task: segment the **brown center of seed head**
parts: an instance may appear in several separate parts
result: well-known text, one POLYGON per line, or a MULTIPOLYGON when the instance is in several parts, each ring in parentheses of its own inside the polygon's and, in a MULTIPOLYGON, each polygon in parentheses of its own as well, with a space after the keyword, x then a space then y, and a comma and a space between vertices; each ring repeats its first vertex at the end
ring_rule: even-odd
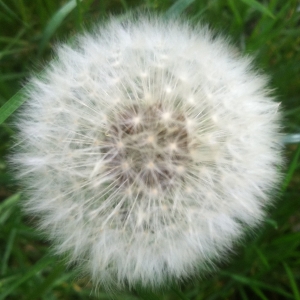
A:
POLYGON ((107 169, 113 177, 118 186, 130 192, 141 193, 147 192, 154 195, 173 187, 184 179, 184 175, 187 163, 189 150, 188 133, 186 127, 186 117, 181 113, 172 111, 166 111, 161 104, 149 106, 133 105, 129 107, 123 107, 121 111, 116 112, 109 120, 108 132, 105 137, 107 164, 107 169))

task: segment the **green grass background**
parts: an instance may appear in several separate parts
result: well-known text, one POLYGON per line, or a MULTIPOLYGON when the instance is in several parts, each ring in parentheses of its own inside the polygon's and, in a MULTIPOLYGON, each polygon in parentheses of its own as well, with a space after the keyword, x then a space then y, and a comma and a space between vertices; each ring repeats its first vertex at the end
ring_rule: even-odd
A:
POLYGON ((188 299, 192 300, 235 299, 248 300, 263 299, 300 299, 300 175, 299 171, 300 135, 300 2, 296 0, 206 0, 77 0, 66 1, 50 0, 0 0, 0 299, 43 299, 47 300, 66 299, 152 299, 165 300, 188 299), (51 255, 49 245, 33 227, 31 220, 22 214, 19 205, 23 199, 18 187, 9 174, 5 157, 9 152, 14 132, 11 122, 13 118, 12 114, 22 103, 22 94, 18 92, 32 71, 39 72, 52 56, 55 43, 65 40, 98 22, 105 20, 110 14, 119 15, 127 11, 142 8, 158 11, 167 16, 175 16, 183 15, 191 21, 209 23, 211 27, 229 36, 231 40, 242 52, 255 55, 255 64, 271 76, 271 85, 281 102, 285 117, 283 130, 286 134, 286 165, 280 194, 275 206, 271 209, 265 223, 257 233, 249 235, 242 245, 237 246, 234 253, 229 260, 219 265, 220 269, 209 276, 184 282, 180 286, 155 293, 135 290, 113 295, 109 295, 100 289, 96 295, 88 277, 81 277, 71 268, 67 269, 62 259, 51 255))

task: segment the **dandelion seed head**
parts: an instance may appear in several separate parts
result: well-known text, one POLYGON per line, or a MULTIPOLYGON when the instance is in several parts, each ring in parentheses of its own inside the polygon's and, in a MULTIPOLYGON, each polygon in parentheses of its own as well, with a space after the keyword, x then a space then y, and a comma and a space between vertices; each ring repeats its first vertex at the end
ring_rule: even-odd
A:
POLYGON ((90 273, 95 283, 118 288, 139 284, 152 288, 159 287, 169 280, 186 278, 225 255, 241 237, 245 228, 253 228, 262 221, 266 206, 271 202, 270 193, 279 180, 277 169, 281 162, 278 106, 269 95, 265 77, 252 70, 250 60, 239 56, 223 38, 214 36, 206 27, 194 27, 184 22, 164 19, 156 16, 141 16, 120 21, 113 18, 104 26, 77 38, 73 46, 64 45, 58 46, 57 59, 51 62, 43 75, 32 79, 27 90, 27 102, 19 117, 19 149, 12 159, 26 188, 28 199, 24 205, 27 212, 40 216, 40 226, 53 242, 58 253, 68 253, 70 262, 75 262, 90 273))

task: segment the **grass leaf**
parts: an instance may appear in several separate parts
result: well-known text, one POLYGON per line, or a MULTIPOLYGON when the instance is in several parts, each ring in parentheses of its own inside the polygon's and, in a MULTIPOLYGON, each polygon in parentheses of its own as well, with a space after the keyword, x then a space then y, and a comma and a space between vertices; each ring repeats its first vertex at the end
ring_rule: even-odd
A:
POLYGON ((244 3, 253 8, 263 13, 264 14, 265 14, 274 19, 275 19, 275 16, 273 14, 268 8, 257 1, 255 0, 242 0, 244 3))
POLYGON ((52 257, 46 255, 42 258, 22 276, 17 280, 5 289, 3 291, 0 296, 0 300, 8 299, 6 297, 12 293, 23 283, 30 278, 34 276, 39 272, 43 270, 45 267, 49 266, 54 263, 55 259, 56 258, 52 257))
POLYGON ((4 209, 12 207, 19 201, 20 197, 20 193, 16 193, 0 203, 0 214, 2 214, 4 209))
POLYGON ((40 42, 39 47, 38 55, 41 55, 49 41, 57 29, 62 23, 63 21, 67 16, 77 5, 77 1, 76 0, 72 0, 68 2, 55 13, 46 26, 44 30, 43 36, 40 42))
POLYGON ((29 296, 28 294, 28 299, 34 300, 35 299, 41 299, 41 296, 45 295, 46 292, 49 291, 60 278, 65 269, 64 265, 62 263, 58 263, 60 264, 55 265, 50 273, 47 277, 39 286, 35 288, 29 296))
POLYGON ((300 134, 298 133, 294 133, 296 134, 289 134, 284 136, 282 141, 283 141, 284 144, 293 144, 300 143, 300 134))
POLYGON ((296 170, 298 166, 298 164, 300 153, 300 145, 299 145, 290 164, 286 174, 285 179, 282 186, 282 191, 285 191, 287 188, 292 178, 294 173, 296 170))
MULTIPOLYGON (((293 296, 289 293, 280 288, 267 284, 264 283, 251 278, 246 277, 241 275, 233 274, 224 271, 220 272, 225 275, 225 274, 230 276, 230 277, 239 282, 247 285, 251 287, 252 289, 256 287, 257 288, 261 288, 275 292, 284 296, 287 298, 293 298, 293 296)), ((259 291, 257 290, 255 291, 259 293, 259 291)))
POLYGON ((177 289, 174 288, 172 289, 175 294, 180 298, 178 299, 185 300, 189 300, 189 298, 187 298, 184 294, 184 293, 177 289))
POLYGON ((268 299, 259 288, 255 287, 252 287, 252 289, 260 298, 260 299, 264 300, 268 300, 268 299))
POLYGON ((166 11, 165 15, 166 17, 170 17, 179 16, 188 6, 192 4, 195 0, 178 0, 166 11))
POLYGON ((290 285, 292 289, 294 294, 295 300, 300 300, 300 293, 298 288, 297 285, 296 281, 291 270, 287 264, 285 263, 283 263, 283 265, 288 276, 290 283, 290 285))
POLYGON ((8 261, 12 248, 16 236, 17 230, 13 228, 9 235, 8 239, 8 243, 7 243, 4 255, 2 259, 1 270, 1 275, 5 275, 7 270, 8 261))
POLYGON ((23 104, 25 100, 24 93, 23 89, 22 89, 19 91, 12 97, 1 107, 0 108, 0 125, 16 110, 23 104))
POLYGON ((25 23, 24 23, 13 10, 8 7, 4 2, 0 0, 0 6, 3 10, 4 12, 5 10, 5 15, 7 15, 14 19, 18 21, 26 27, 29 25, 25 23))

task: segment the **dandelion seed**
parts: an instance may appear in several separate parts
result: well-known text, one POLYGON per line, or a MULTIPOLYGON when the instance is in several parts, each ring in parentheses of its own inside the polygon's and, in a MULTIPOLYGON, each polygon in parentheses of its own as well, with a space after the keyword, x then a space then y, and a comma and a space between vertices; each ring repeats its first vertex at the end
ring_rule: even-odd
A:
POLYGON ((250 58, 241 58, 222 37, 216 37, 205 27, 194 27, 181 21, 165 20, 156 16, 142 16, 121 21, 112 18, 105 26, 77 38, 72 46, 65 45, 58 47, 57 57, 39 78, 33 78, 27 89, 27 102, 17 121, 19 130, 18 140, 20 145, 12 160, 26 188, 28 199, 24 205, 27 212, 39 216, 40 226, 53 242, 58 253, 68 253, 70 262, 74 262, 90 273, 95 283, 118 288, 139 284, 152 288, 159 287, 170 280, 179 280, 193 275, 200 269, 227 254, 246 229, 256 227, 263 219, 265 208, 271 201, 270 193, 279 181, 277 169, 281 162, 279 129, 280 117, 277 104, 268 93, 265 77, 252 70, 250 58))

